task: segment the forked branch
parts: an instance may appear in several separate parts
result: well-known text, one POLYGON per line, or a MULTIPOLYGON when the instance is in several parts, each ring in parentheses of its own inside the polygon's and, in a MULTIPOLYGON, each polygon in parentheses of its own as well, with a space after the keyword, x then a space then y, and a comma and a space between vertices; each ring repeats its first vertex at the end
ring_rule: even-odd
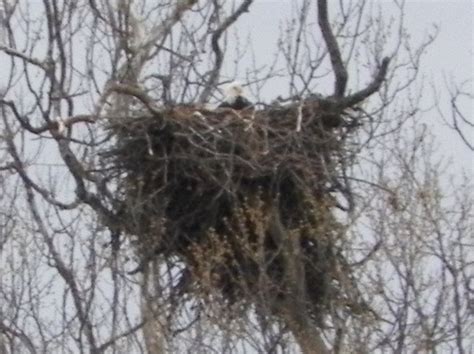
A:
POLYGON ((378 91, 386 76, 390 58, 386 57, 382 60, 380 67, 373 80, 367 87, 351 95, 344 97, 348 79, 348 73, 343 62, 340 50, 336 39, 331 28, 328 17, 327 2, 326 0, 318 0, 318 23, 328 50, 335 78, 334 96, 338 99, 338 104, 344 108, 352 106, 362 101, 377 91, 378 91))
POLYGON ((374 78, 370 84, 365 88, 352 94, 345 97, 339 102, 344 108, 353 106, 361 102, 371 95, 379 90, 384 80, 385 80, 390 60, 391 58, 385 57, 382 62, 374 78))

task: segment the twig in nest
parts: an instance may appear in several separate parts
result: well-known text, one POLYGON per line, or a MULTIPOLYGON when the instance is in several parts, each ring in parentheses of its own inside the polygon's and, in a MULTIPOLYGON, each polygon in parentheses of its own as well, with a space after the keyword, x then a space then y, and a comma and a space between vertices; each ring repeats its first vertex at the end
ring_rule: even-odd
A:
POLYGON ((145 134, 146 140, 147 141, 148 153, 150 156, 154 156, 154 152, 153 151, 151 139, 149 135, 150 134, 145 134))
POLYGON ((297 119, 296 132, 300 132, 301 131, 302 119, 302 110, 303 106, 302 102, 298 105, 297 112, 297 119))

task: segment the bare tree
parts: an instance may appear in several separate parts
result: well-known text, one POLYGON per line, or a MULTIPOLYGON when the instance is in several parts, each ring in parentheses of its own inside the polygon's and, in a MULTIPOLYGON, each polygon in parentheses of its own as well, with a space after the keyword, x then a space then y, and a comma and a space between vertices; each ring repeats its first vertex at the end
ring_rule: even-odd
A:
MULTIPOLYGON (((263 252, 267 233, 277 246, 273 254, 283 269, 272 269, 282 289, 276 289, 267 269, 253 272, 260 275, 242 296, 251 299, 251 305, 241 309, 238 299, 231 305, 205 285, 214 285, 213 273, 196 262, 193 275, 177 255, 168 255, 153 241, 143 243, 137 230, 153 223, 154 231, 169 227, 161 220, 134 220, 133 228, 123 228, 125 216, 146 207, 123 204, 122 194, 127 175, 109 166, 103 155, 117 147, 118 136, 133 122, 150 116, 155 121, 167 112, 184 112, 183 121, 207 120, 203 129, 221 137, 228 133, 236 113, 225 112, 226 121, 211 121, 216 111, 207 107, 223 96, 220 87, 236 78, 240 59, 252 54, 233 30, 241 17, 252 15, 253 0, 102 1, 43 1, 39 3, 2 0, 1 12, 0 172, 0 353, 46 352, 75 353, 256 352, 353 353, 382 352, 470 352, 473 348, 473 216, 472 183, 468 178, 446 185, 443 174, 444 165, 435 159, 433 140, 427 128, 417 123, 418 111, 415 89, 423 56, 437 33, 429 33, 421 43, 411 43, 403 25, 404 3, 395 0, 391 6, 399 14, 393 19, 380 18, 376 4, 368 1, 341 1, 328 6, 327 1, 295 1, 288 22, 282 26, 274 62, 264 68, 252 66, 240 78, 259 101, 245 130, 266 128, 264 136, 309 136, 308 140, 293 141, 314 144, 305 115, 309 106, 327 112, 323 128, 340 131, 331 160, 320 158, 317 175, 327 181, 325 205, 309 204, 308 218, 325 218, 331 221, 310 232, 328 235, 322 249, 330 250, 333 267, 315 265, 324 280, 324 308, 307 309, 318 286, 303 265, 305 225, 289 227, 281 210, 263 202, 258 193, 238 210, 243 220, 254 220, 250 226, 237 223, 236 234, 256 234, 260 246, 249 250, 243 241, 241 251, 260 267, 270 268, 263 252), (299 119, 282 132, 257 120, 259 112, 291 112, 299 119), (287 85, 272 103, 264 102, 265 87, 283 79, 287 85)), ((461 88, 447 92, 452 101, 453 125, 467 145, 471 145, 461 125, 472 126, 468 117, 458 109, 457 100, 470 95, 461 88)), ((225 258, 225 249, 215 244, 189 246, 195 259, 225 258)), ((196 130, 186 134, 187 142, 198 142, 201 149, 213 144, 196 130)), ((145 149, 150 156, 157 154, 149 142, 145 149)), ((266 150, 265 139, 254 143, 266 150)))

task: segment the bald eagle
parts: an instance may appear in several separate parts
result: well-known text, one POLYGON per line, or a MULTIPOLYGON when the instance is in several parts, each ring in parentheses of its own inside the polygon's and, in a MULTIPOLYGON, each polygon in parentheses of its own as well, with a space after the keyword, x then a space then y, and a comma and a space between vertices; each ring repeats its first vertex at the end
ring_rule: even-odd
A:
POLYGON ((245 97, 244 91, 241 85, 237 82, 233 82, 227 87, 226 92, 225 100, 217 107, 222 108, 231 108, 235 110, 241 110, 250 107, 254 105, 245 97))

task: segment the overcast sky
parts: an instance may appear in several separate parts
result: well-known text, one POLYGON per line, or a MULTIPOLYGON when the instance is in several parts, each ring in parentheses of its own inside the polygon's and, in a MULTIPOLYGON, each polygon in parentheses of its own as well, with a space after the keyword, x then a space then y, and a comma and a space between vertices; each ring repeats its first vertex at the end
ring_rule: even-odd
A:
MULTIPOLYGON (((460 83, 466 80, 474 80, 474 21, 474 0, 450 0, 443 1, 425 0, 423 1, 407 1, 407 26, 411 29, 413 34, 419 33, 432 24, 439 24, 440 30, 437 39, 428 52, 424 62, 423 69, 428 78, 432 80, 435 84, 442 85, 445 77, 460 83)), ((433 125, 437 134, 446 150, 446 156, 453 157, 453 163, 458 167, 465 167, 472 176, 474 170, 473 155, 454 133, 439 119, 433 119, 433 125)), ((472 118, 474 111, 474 100, 470 102, 464 102, 463 109, 472 118)), ((474 142, 474 129, 470 129, 470 142, 474 142)), ((447 102, 447 96, 440 96, 441 100, 447 102)))
MULTIPOLYGON (((444 89, 444 82, 446 78, 458 83, 468 80, 473 80, 474 66, 474 39, 473 34, 474 0, 406 0, 405 24, 415 44, 428 32, 432 30, 434 25, 439 27, 438 37, 429 49, 422 63, 422 68, 425 84, 429 86, 434 83, 438 88, 442 105, 446 111, 449 100, 444 89)), ((256 0, 249 13, 242 17, 237 25, 240 29, 251 32, 256 57, 262 62, 270 63, 274 52, 281 22, 286 19, 291 12, 291 0, 256 0)), ((423 121, 432 126, 441 146, 439 150, 442 155, 453 160, 457 171, 464 168, 472 175, 474 171, 472 153, 461 141, 459 137, 443 123, 436 111, 424 115, 423 121)), ((392 0, 374 0, 374 4, 381 3, 383 16, 398 15, 393 13, 392 0)), ((280 94, 278 84, 267 88, 266 97, 275 97, 280 94)), ((463 102, 464 112, 472 117, 474 110, 474 102, 463 102)), ((426 88, 425 105, 433 101, 432 89, 426 88)), ((474 141, 474 129, 472 129, 469 138, 474 141)))

